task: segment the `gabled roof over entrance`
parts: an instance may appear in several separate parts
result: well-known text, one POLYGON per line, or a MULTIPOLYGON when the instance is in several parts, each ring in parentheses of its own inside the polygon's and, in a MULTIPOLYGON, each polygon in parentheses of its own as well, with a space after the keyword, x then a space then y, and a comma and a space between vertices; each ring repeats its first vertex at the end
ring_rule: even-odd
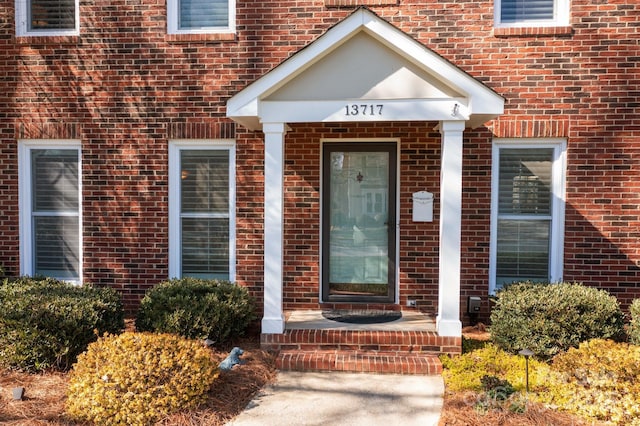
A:
POLYGON ((227 115, 250 130, 261 130, 263 123, 372 121, 401 121, 414 120, 430 121, 455 120, 466 121, 469 127, 475 127, 503 113, 504 99, 483 84, 365 8, 360 8, 306 47, 232 97, 227 104, 227 115))

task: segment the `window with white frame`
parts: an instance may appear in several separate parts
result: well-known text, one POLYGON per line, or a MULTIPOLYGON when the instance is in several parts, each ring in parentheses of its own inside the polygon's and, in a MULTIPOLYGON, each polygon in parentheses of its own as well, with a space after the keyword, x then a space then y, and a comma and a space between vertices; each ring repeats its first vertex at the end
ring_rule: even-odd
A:
POLYGON ((20 176, 19 184, 20 202, 20 223, 21 275, 38 276, 46 276, 74 282, 81 282, 81 196, 81 171, 80 143, 76 141, 37 141, 29 140, 20 142, 19 158, 20 176))
POLYGON ((564 26, 569 25, 569 0, 495 0, 494 10, 496 26, 500 27, 545 26, 564 26))
POLYGON ((231 280, 235 280, 235 148, 232 141, 171 141, 169 148, 169 175, 170 182, 169 205, 169 274, 171 278, 178 277, 210 278, 231 280))
POLYGON ((167 0, 167 16, 168 34, 230 33, 235 32, 235 0, 167 0))
POLYGON ((490 282, 490 291, 494 292, 509 283, 529 280, 534 281, 554 282, 562 280, 563 250, 565 158, 566 144, 564 140, 495 140, 493 148, 490 282))
POLYGON ((16 16, 16 30, 18 36, 26 36, 30 35, 39 36, 72 35, 79 35, 79 0, 16 0, 15 6, 16 16))

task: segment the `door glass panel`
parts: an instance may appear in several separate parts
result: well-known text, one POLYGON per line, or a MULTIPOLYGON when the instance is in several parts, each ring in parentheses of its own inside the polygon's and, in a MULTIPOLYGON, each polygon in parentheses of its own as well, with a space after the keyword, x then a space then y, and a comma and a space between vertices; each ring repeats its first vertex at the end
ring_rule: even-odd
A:
POLYGON ((389 234, 388 230, 389 216, 389 152, 331 152, 329 172, 329 200, 325 201, 330 203, 329 232, 329 295, 387 295, 389 283, 389 234))

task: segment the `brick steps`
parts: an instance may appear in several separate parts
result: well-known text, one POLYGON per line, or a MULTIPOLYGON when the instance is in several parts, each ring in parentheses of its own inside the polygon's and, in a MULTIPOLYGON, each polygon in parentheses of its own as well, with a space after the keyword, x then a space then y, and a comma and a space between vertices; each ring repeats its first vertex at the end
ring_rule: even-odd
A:
POLYGON ((432 375, 441 373, 442 367, 438 355, 444 353, 458 354, 461 350, 461 342, 460 338, 438 336, 435 331, 367 330, 322 329, 288 329, 282 334, 263 334, 261 340, 262 348, 278 352, 276 363, 277 369, 300 371, 330 371, 363 372, 398 374, 417 374, 432 375))
POLYGON ((276 368, 281 370, 298 371, 330 371, 353 372, 388 374, 410 374, 435 375, 442 373, 442 366, 437 354, 401 354, 397 352, 386 353, 376 352, 368 352, 319 350, 311 351, 285 350, 280 352, 276 360, 276 368))

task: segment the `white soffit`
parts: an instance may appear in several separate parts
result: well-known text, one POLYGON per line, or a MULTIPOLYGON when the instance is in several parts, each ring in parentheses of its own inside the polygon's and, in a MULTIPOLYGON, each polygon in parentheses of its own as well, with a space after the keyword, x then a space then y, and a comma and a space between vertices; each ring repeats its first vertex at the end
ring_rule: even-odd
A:
POLYGON ((232 97, 227 104, 227 116, 252 130, 260 130, 264 122, 325 122, 348 121, 463 120, 472 128, 479 125, 503 113, 504 99, 487 87, 365 8, 360 8, 306 47, 232 97))

